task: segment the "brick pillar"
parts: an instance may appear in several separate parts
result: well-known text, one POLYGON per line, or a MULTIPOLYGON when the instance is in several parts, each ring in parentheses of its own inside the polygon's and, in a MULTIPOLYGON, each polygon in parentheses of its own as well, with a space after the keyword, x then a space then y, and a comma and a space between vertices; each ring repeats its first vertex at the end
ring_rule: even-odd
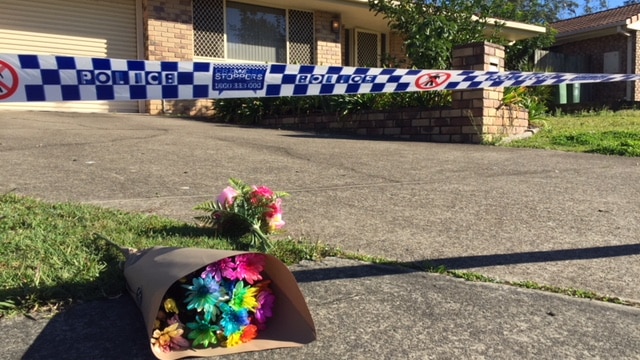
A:
MULTIPOLYGON (((528 115, 525 110, 518 108, 503 106, 502 101, 504 92, 503 88, 489 88, 485 89, 452 91, 452 108, 462 110, 462 119, 466 123, 461 129, 461 142, 479 143, 508 135, 522 133, 528 128, 528 115)), ((453 60, 453 70, 504 71, 504 63, 505 51, 503 46, 485 42, 480 42, 459 46, 454 49, 452 54, 453 60)))

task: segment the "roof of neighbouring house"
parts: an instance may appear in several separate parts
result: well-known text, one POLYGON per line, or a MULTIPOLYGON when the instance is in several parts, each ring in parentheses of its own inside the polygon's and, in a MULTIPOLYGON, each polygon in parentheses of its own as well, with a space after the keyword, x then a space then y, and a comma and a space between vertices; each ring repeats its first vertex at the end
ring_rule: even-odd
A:
POLYGON ((621 27, 621 30, 637 30, 633 25, 637 26, 640 19, 640 4, 629 5, 577 17, 552 23, 551 27, 557 31, 557 38, 569 37, 583 34, 583 38, 587 33, 591 33, 592 37, 607 35, 614 29, 621 27), (609 29, 609 32, 603 31, 609 29))

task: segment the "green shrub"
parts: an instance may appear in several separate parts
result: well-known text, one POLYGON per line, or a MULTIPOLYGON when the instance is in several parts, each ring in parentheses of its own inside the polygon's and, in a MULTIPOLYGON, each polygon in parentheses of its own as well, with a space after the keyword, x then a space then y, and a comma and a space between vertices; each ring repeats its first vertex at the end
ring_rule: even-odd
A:
POLYGON ((382 111, 395 109, 419 107, 426 108, 436 108, 451 105, 451 91, 429 91, 427 92, 417 92, 368 94, 292 97, 260 98, 222 99, 215 101, 215 118, 220 121, 243 124, 257 124, 264 118, 280 116, 300 116, 312 114, 332 114, 343 116, 369 110, 378 110, 382 111))
POLYGON ((502 102, 506 105, 514 105, 521 106, 528 111, 529 119, 530 122, 535 123, 540 121, 547 117, 549 108, 548 107, 552 97, 552 86, 535 86, 533 87, 509 87, 505 88, 502 102))

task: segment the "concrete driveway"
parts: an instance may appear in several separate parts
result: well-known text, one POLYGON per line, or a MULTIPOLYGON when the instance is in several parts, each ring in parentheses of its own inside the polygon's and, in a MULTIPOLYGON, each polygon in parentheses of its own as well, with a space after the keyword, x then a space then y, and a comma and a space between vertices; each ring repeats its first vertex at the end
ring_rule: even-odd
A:
POLYGON ((640 159, 472 145, 438 144, 325 137, 309 133, 240 127, 182 119, 139 115, 0 112, 0 190, 38 197, 48 201, 70 201, 163 215, 192 222, 193 206, 217 195, 231 177, 289 192, 291 197, 285 200, 285 218, 289 235, 331 244, 350 251, 402 261, 426 261, 452 269, 468 270, 505 280, 525 281, 584 290, 640 301, 640 159))

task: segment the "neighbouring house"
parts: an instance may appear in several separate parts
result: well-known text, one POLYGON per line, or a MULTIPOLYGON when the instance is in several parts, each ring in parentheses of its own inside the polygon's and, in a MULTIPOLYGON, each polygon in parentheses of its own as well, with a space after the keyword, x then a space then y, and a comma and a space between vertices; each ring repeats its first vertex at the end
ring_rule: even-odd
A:
MULTIPOLYGON (((549 67, 554 71, 588 73, 619 73, 636 74, 640 69, 639 37, 640 23, 640 4, 630 5, 560 21, 550 25, 557 31, 555 44, 547 51, 539 53, 537 65, 543 67, 549 67)), ((611 83, 602 83, 567 85, 559 86, 555 103, 562 105, 566 104, 573 107, 610 106, 614 107, 624 101, 633 102, 640 100, 640 89, 639 82, 615 82, 611 83)))
MULTIPOLYGON (((152 0, 3 0, 0 15, 0 53, 46 54, 156 60, 231 62, 261 62, 332 65, 379 66, 384 55, 404 58, 401 37, 390 31, 384 18, 370 11, 367 0, 152 0)), ((166 112, 195 112, 208 107, 208 101, 153 101, 110 102, 22 103, 0 104, 0 109, 16 109, 91 112, 141 112, 154 114, 166 112)), ((544 28, 515 22, 505 22, 502 33, 511 41, 532 37, 544 32, 544 28)))

